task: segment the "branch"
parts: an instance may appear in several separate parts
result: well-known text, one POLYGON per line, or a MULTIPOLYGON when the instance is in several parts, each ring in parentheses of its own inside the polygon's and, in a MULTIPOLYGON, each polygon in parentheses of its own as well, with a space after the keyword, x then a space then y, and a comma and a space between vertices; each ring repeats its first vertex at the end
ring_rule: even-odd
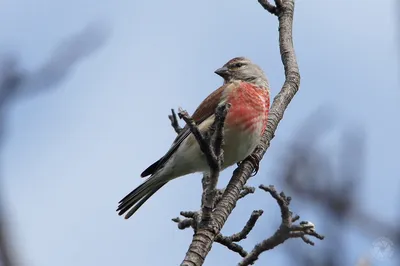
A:
POLYGON ((263 210, 257 210, 253 211, 249 219, 243 229, 238 233, 232 235, 228 237, 226 237, 227 240, 233 242, 238 242, 242 240, 247 238, 247 236, 251 231, 254 227, 257 221, 261 216, 263 214, 263 210))
MULTIPOLYGON (((272 14, 276 15, 278 14, 278 10, 276 6, 272 5, 268 0, 258 0, 258 1, 264 9, 271 13, 272 14)), ((282 6, 282 3, 281 4, 282 6)))
POLYGON ((230 250, 237 253, 242 257, 246 257, 248 254, 248 252, 244 250, 244 248, 240 245, 229 240, 228 237, 225 237, 220 234, 218 234, 215 239, 215 242, 219 243, 224 246, 228 248, 230 250))
POLYGON ((281 224, 277 231, 269 238, 256 245, 253 249, 238 265, 241 266, 245 266, 253 264, 258 258, 260 254, 277 246, 283 243, 287 240, 291 238, 301 238, 306 244, 315 245, 307 236, 313 236, 321 240, 325 237, 315 232, 315 227, 312 223, 308 222, 300 222, 300 225, 293 225, 293 223, 301 218, 297 215, 293 217, 293 213, 289 209, 289 205, 291 201, 291 198, 286 196, 282 191, 279 195, 272 185, 268 187, 260 184, 260 188, 269 193, 277 202, 279 206, 281 211, 281 215, 282 219, 281 224))
POLYGON ((218 234, 215 239, 215 242, 219 243, 225 246, 232 251, 233 251, 239 254, 240 256, 245 257, 249 254, 244 250, 242 246, 233 242, 239 242, 242 240, 247 238, 247 236, 251 231, 254 227, 256 223, 263 213, 263 211, 261 210, 256 210, 254 211, 253 211, 249 219, 244 227, 241 231, 230 236, 223 236, 222 234, 218 234))
MULTIPOLYGON (((0 148, 1 150, 4 139, 3 133, 6 126, 4 121, 8 111, 5 107, 9 107, 18 99, 34 96, 39 93, 54 89, 64 82, 70 73, 75 67, 79 63, 104 45, 109 33, 108 29, 99 24, 90 24, 80 31, 66 38, 59 43, 50 56, 41 66, 36 69, 31 70, 25 69, 15 55, 7 54, 5 58, 0 57, 0 148)), ((0 265, 5 266, 9 266, 16 265, 17 255, 12 246, 12 242, 10 236, 12 229, 6 220, 7 215, 3 207, 3 195, 0 190, 0 265)))
MULTIPOLYGON (((7 229, 5 222, 3 210, 1 209, 0 210, 0 265, 8 266, 12 266, 16 265, 16 257, 14 253, 11 248, 11 244, 12 244, 7 233, 7 229)), ((1 208, 3 207, 1 205, 0 208, 1 208)))
POLYGON ((285 72, 285 81, 281 90, 275 97, 270 110, 266 129, 261 139, 260 143, 251 156, 253 160, 245 159, 235 171, 227 186, 221 199, 216 206, 213 212, 213 220, 216 226, 212 228, 199 228, 195 233, 185 257, 181 265, 194 266, 199 266, 203 264, 206 257, 210 250, 215 239, 224 225, 234 208, 242 190, 259 162, 263 157, 270 144, 270 142, 273 138, 278 125, 282 119, 285 111, 291 101, 298 90, 300 85, 300 75, 292 41, 292 30, 294 7, 294 0, 276 0, 276 12, 279 22, 279 42, 280 52, 285 72))
MULTIPOLYGON (((220 244, 237 253, 242 257, 246 257, 248 254, 241 245, 233 242, 239 242, 247 237, 247 236, 251 231, 254 227, 256 223, 263 213, 262 209, 261 210, 253 211, 249 219, 244 227, 241 231, 230 236, 223 236, 222 234, 218 234, 215 238, 215 242, 220 243, 220 244)), ((177 223, 179 229, 183 230, 187 228, 192 227, 195 232, 196 232, 201 222, 201 216, 199 212, 181 212, 180 214, 187 218, 182 220, 178 217, 171 220, 177 223)))
POLYGON ((203 182, 202 209, 202 221, 201 225, 205 225, 205 223, 211 221, 211 215, 215 205, 216 195, 216 188, 218 181, 219 175, 223 161, 223 154, 222 145, 224 144, 223 135, 225 118, 230 107, 230 104, 224 104, 216 107, 214 122, 207 133, 205 139, 199 130, 196 124, 186 111, 180 109, 178 115, 182 119, 184 120, 197 140, 201 150, 206 157, 208 164, 210 168, 210 172, 204 175, 203 182))
POLYGON ((171 109, 171 115, 168 115, 169 120, 171 121, 171 125, 176 133, 179 134, 182 130, 182 129, 179 124, 177 117, 177 116, 174 109, 171 109))

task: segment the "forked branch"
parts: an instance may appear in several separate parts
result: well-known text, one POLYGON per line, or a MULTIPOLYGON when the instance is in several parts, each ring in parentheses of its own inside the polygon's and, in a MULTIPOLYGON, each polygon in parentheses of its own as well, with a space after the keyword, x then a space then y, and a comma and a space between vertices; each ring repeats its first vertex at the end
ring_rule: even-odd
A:
POLYGON ((253 249, 238 265, 243 266, 252 265, 258 258, 260 254, 277 246, 283 243, 287 240, 291 238, 301 238, 306 244, 315 245, 307 236, 311 236, 315 237, 321 240, 325 237, 321 235, 315 231, 315 227, 312 223, 304 221, 299 223, 299 225, 293 225, 294 222, 301 218, 297 215, 293 216, 293 213, 290 211, 289 206, 292 198, 286 196, 283 192, 278 193, 275 188, 271 185, 267 187, 261 184, 259 188, 269 193, 277 202, 280 208, 282 221, 277 231, 269 238, 264 240, 260 243, 256 245, 253 249))
POLYGON ((267 126, 260 143, 251 156, 252 160, 246 158, 235 171, 229 183, 220 199, 212 211, 212 215, 213 227, 198 227, 195 232, 185 257, 181 265, 190 266, 199 266, 203 264, 206 257, 224 225, 235 206, 246 183, 250 177, 267 150, 278 126, 283 117, 284 113, 300 86, 300 75, 293 45, 292 35, 292 31, 294 8, 294 0, 275 0, 275 5, 273 9, 267 0, 263 1, 259 0, 262 6, 271 13, 277 16, 279 21, 279 43, 280 51, 285 73, 285 81, 280 92, 275 97, 269 112, 267 126))
MULTIPOLYGON (((210 167, 210 171, 204 175, 203 182, 202 209, 202 220, 199 226, 206 226, 206 223, 212 223, 211 215, 214 208, 217 194, 217 186, 219 175, 223 161, 223 151, 222 147, 224 144, 224 124, 226 115, 231 105, 227 103, 228 104, 219 105, 215 111, 215 119, 207 134, 203 135, 198 128, 194 120, 190 117, 186 111, 179 109, 178 117, 184 120, 199 144, 201 150, 205 156, 210 167)), ((176 124, 172 122, 173 127, 176 124)), ((172 111, 172 112, 174 116, 174 111, 172 111)), ((173 119, 169 118, 173 121, 173 119)))

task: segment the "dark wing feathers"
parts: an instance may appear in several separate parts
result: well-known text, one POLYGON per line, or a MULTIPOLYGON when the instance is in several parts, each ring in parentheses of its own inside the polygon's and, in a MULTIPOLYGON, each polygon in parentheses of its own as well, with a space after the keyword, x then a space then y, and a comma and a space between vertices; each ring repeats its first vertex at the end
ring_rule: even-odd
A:
MULTIPOLYGON (((209 117, 214 114, 216 108, 221 100, 222 94, 225 89, 227 85, 223 85, 208 96, 198 107, 193 114, 192 117, 197 124, 201 123, 209 117)), ((145 177, 153 174, 164 166, 166 162, 178 148, 179 146, 186 138, 191 132, 187 125, 186 125, 178 135, 175 139, 171 147, 166 154, 157 161, 151 165, 141 173, 141 177, 145 177)))
POLYGON ((176 150, 182 142, 190 133, 190 129, 185 127, 182 130, 179 134, 175 140, 173 144, 166 154, 157 161, 151 165, 141 173, 141 177, 146 177, 146 176, 154 174, 157 170, 162 168, 166 162, 176 150))

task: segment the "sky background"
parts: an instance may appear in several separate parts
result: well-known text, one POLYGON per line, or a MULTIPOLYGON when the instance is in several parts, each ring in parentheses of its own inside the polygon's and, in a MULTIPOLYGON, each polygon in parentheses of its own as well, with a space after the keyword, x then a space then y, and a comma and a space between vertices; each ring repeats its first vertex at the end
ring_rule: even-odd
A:
MULTIPOLYGON (((9 109, 4 120, 5 136, 1 159, 2 189, 8 221, 12 229, 13 243, 24 265, 42 266, 133 265, 179 265, 190 243, 192 234, 191 230, 179 231, 170 219, 177 216, 181 210, 194 210, 199 208, 201 191, 200 173, 170 183, 149 200, 132 219, 126 221, 115 213, 118 201, 141 182, 140 173, 168 149, 175 135, 167 116, 171 108, 183 107, 191 113, 203 99, 223 82, 213 71, 233 57, 245 55, 261 66, 269 78, 273 97, 280 89, 284 78, 278 45, 277 19, 262 9, 256 0, 150 1, 39 0, 35 1, 3 0, 0 4, 0 52, 16 52, 26 71, 34 71, 47 61, 60 41, 80 31, 90 22, 101 20, 111 31, 102 47, 75 64, 64 80, 40 96, 19 101, 9 109)), ((302 78, 300 91, 290 105, 262 162, 260 172, 249 184, 279 184, 275 174, 280 155, 310 114, 322 106, 328 106, 340 125, 357 125, 365 130, 366 144, 365 181, 358 199, 366 211, 395 225, 398 214, 398 204, 386 204, 398 201, 400 188, 398 152, 400 146, 399 101, 399 60, 396 23, 395 0, 298 0, 295 13, 294 44, 302 78)), ((257 224, 265 230, 249 236, 244 246, 249 248, 275 231, 279 216, 276 204, 269 196, 259 191, 239 203, 223 231, 227 234, 239 231, 254 208, 267 211, 257 224)), ((368 253, 375 238, 350 235, 348 265, 354 265, 358 259, 368 253)), ((234 265, 240 260, 239 256, 215 244, 204 265, 234 265)), ((287 254, 282 246, 260 257, 259 264, 288 265, 287 254)), ((323 222, 318 211, 300 212, 303 219, 323 222)), ((309 252, 317 252, 330 242, 329 238, 309 248, 309 252)), ((233 168, 228 168, 220 179, 220 186, 226 183, 233 168)), ((394 259, 376 265, 394 265, 394 259)))

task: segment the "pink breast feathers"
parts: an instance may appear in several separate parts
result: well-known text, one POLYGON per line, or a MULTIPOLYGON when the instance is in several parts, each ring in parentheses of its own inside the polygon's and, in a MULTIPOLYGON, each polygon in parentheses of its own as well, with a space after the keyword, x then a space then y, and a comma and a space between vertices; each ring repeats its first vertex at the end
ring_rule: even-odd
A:
POLYGON ((260 135, 264 132, 266 127, 267 117, 269 109, 269 91, 266 89, 261 89, 249 83, 241 82, 240 86, 231 93, 227 99, 232 105, 226 118, 226 122, 230 127, 237 128, 240 130, 251 130, 249 131, 261 130, 260 135))

